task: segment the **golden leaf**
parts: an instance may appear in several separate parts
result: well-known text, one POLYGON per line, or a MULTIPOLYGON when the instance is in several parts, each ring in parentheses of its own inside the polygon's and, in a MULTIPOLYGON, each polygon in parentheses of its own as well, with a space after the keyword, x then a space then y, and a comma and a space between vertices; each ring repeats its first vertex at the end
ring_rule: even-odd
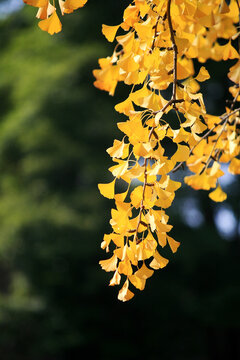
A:
POLYGON ((121 275, 119 274, 117 270, 116 270, 111 280, 110 281, 109 285, 112 286, 119 285, 121 280, 121 275))
POLYGON ((167 240, 171 249, 173 253, 175 253, 180 245, 180 242, 179 242, 175 240, 171 237, 167 235, 167 240))
POLYGON ((68 10, 72 10, 72 11, 82 7, 86 4, 88 0, 66 0, 64 6, 65 9, 68 10))
POLYGON ((230 173, 235 175, 240 174, 240 159, 235 158, 231 160, 228 170, 230 173))
POLYGON ((111 199, 115 198, 114 197, 115 191, 114 193, 115 185, 115 178, 112 182, 105 184, 98 184, 98 187, 101 194, 105 197, 111 199))
POLYGON ((102 269, 103 269, 107 272, 114 271, 116 270, 117 264, 118 259, 116 255, 114 254, 111 258, 104 260, 99 261, 100 266, 101 264, 102 269))
POLYGON ((114 145, 106 150, 111 157, 116 158, 121 158, 123 159, 127 157, 129 153, 129 144, 125 144, 124 141, 122 141, 114 140, 114 145))
POLYGON ((128 289, 129 285, 129 280, 127 279, 124 284, 120 291, 119 290, 118 299, 124 302, 129 300, 133 298, 134 294, 135 293, 133 293, 128 289))
POLYGON ((163 268, 168 264, 169 260, 163 257, 159 254, 157 250, 156 250, 153 256, 154 258, 150 264, 151 267, 156 270, 158 269, 162 269, 163 268))
POLYGON ((209 198, 214 201, 217 202, 224 202, 222 201, 226 200, 227 196, 225 192, 223 192, 219 184, 216 189, 210 193, 209 194, 209 198))
POLYGON ((139 270, 136 271, 134 275, 142 279, 146 280, 152 276, 154 272, 154 271, 148 268, 145 264, 144 262, 142 266, 139 270))
POLYGON ((178 147, 177 150, 173 156, 172 155, 172 160, 176 162, 180 162, 185 161, 188 159, 190 151, 188 146, 183 145, 179 144, 178 143, 178 147))
POLYGON ((43 7, 49 6, 48 5, 49 0, 23 0, 23 2, 31 6, 38 7, 38 8, 43 7))
POLYGON ((41 29, 42 30, 47 32, 51 35, 52 35, 61 31, 62 29, 62 25, 60 21, 56 12, 56 10, 49 18, 42 20, 38 24, 41 29))
POLYGON ((103 23, 102 28, 102 32, 105 37, 106 37, 109 42, 113 42, 115 38, 115 37, 120 25, 115 26, 111 26, 105 25, 103 23))
POLYGON ((200 82, 203 82, 210 78, 210 76, 208 72, 204 66, 203 65, 200 69, 200 70, 196 78, 195 79, 200 82))

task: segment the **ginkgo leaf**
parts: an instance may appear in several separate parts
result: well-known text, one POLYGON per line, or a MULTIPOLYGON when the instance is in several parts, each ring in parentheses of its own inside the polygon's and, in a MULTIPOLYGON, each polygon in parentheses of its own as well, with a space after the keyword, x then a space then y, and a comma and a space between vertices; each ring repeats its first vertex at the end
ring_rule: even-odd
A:
POLYGON ((47 32, 51 35, 52 35, 61 31, 62 29, 62 25, 60 21, 56 12, 56 10, 50 17, 44 20, 41 20, 38 25, 41 29, 42 30, 47 32))
POLYGON ((167 240, 171 249, 173 253, 175 253, 180 245, 180 242, 179 242, 175 240, 171 237, 167 235, 167 240))
POLYGON ((166 191, 170 192, 174 192, 180 188, 182 184, 181 183, 181 182, 174 181, 170 179, 169 178, 169 182, 165 189, 166 191))
POLYGON ((164 113, 163 111, 160 111, 156 114, 155 119, 155 124, 158 125, 159 125, 160 120, 162 117, 164 113))
POLYGON ((204 190, 208 190, 212 187, 215 187, 215 183, 216 182, 212 183, 211 178, 205 173, 203 173, 199 175, 198 174, 187 176, 184 179, 185 183, 192 187, 193 189, 198 190, 202 189, 204 190))
POLYGON ((65 9, 74 10, 75 10, 82 7, 86 4, 88 0, 66 0, 64 6, 65 9))
POLYGON ((225 200, 226 200, 227 196, 225 192, 223 192, 219 184, 216 189, 210 193, 209 194, 209 198, 214 201, 217 202, 221 202, 225 200))
POLYGON ((163 268, 168 264, 169 260, 163 257, 159 254, 157 250, 156 250, 153 256, 154 258, 150 264, 151 267, 156 270, 158 269, 162 269, 163 268))
POLYGON ((150 158, 151 154, 152 148, 150 143, 138 143, 134 145, 134 149, 133 150, 135 155, 139 156, 140 157, 147 157, 149 156, 150 158))
POLYGON ((118 270, 120 274, 124 274, 128 276, 132 275, 132 267, 130 262, 128 258, 123 259, 125 260, 119 262, 118 270))
POLYGON ((221 46, 222 50, 222 56, 223 60, 225 60, 239 58, 239 54, 236 49, 232 46, 231 41, 230 41, 225 45, 221 46))
POLYGON ((145 264, 144 262, 140 269, 135 272, 135 275, 139 277, 140 278, 145 279, 145 280, 149 278, 153 275, 154 271, 148 268, 145 264))
POLYGON ((208 72, 204 66, 203 65, 200 69, 198 74, 196 78, 195 79, 200 82, 203 82, 209 79, 210 77, 209 73, 208 72))
POLYGON ((233 66, 229 69, 228 77, 231 79, 229 80, 231 80, 237 84, 239 84, 240 82, 240 60, 238 60, 238 62, 233 66))
POLYGON ((156 162, 153 166, 151 170, 148 171, 148 174, 151 175, 160 175, 161 168, 162 169, 165 165, 165 163, 156 162))
POLYGON ((228 170, 230 173, 235 175, 240 174, 240 159, 235 158, 231 160, 228 170))
POLYGON ((119 285, 121 280, 121 275, 119 274, 117 270, 116 270, 111 280, 110 281, 109 285, 112 286, 119 285))
POLYGON ((106 150, 111 157, 116 158, 121 158, 123 159, 127 157, 129 153, 129 144, 125 144, 124 141, 122 141, 114 140, 114 145, 106 150))
POLYGON ((49 0, 23 0, 23 2, 31 6, 38 7, 38 8, 42 7, 46 7, 48 4, 49 0))
POLYGON ((229 12, 230 10, 228 5, 227 4, 225 0, 221 0, 221 4, 219 9, 219 13, 222 14, 230 13, 229 12))
POLYGON ((135 293, 133 293, 128 289, 129 285, 129 280, 127 279, 124 284, 120 291, 119 290, 118 299, 124 302, 129 300, 133 298, 134 294, 135 293))
POLYGON ((141 186, 139 186, 135 188, 132 192, 130 196, 132 205, 136 208, 138 208, 140 205, 142 200, 143 194, 143 187, 141 186))
POLYGON ((101 264, 102 269, 106 271, 106 272, 115 271, 116 269, 117 264, 118 260, 117 256, 114 254, 111 258, 104 260, 99 261, 100 266, 101 264))
POLYGON ((156 226, 155 219, 154 215, 150 214, 150 213, 149 211, 146 215, 145 213, 145 219, 147 220, 148 224, 150 224, 151 231, 154 232, 156 230, 156 226))
POLYGON ((113 166, 109 168, 109 171, 112 172, 113 176, 115 176, 117 178, 121 177, 123 175, 127 172, 128 168, 128 161, 118 160, 117 161, 119 162, 118 165, 113 166))
POLYGON ((122 102, 117 104, 116 106, 115 104, 115 110, 121 113, 125 113, 123 114, 128 115, 132 112, 130 111, 134 111, 134 108, 132 102, 128 97, 127 99, 122 102))
POLYGON ((157 243, 153 236, 152 237, 151 233, 148 233, 148 234, 144 240, 140 242, 137 246, 137 252, 138 260, 140 261, 148 259, 153 256, 155 250, 157 246, 157 243))
POLYGON ((105 25, 103 23, 102 28, 102 32, 105 37, 106 37, 109 42, 113 42, 115 38, 117 32, 120 26, 120 25, 115 26, 111 26, 105 25))
MULTIPOLYGON (((43 20, 47 18, 47 17, 51 15, 51 12, 48 16, 48 7, 50 6, 48 6, 43 7, 39 8, 39 9, 36 16, 37 18, 43 20)), ((51 5, 52 9, 53 9, 52 14, 55 10, 55 6, 54 8, 51 4, 48 5, 51 5)))
POLYGON ((134 274, 129 277, 130 282, 138 289, 142 291, 143 290, 144 290, 146 282, 147 281, 143 278, 138 277, 136 274, 134 274))
POLYGON ((178 146, 177 150, 173 156, 172 157, 172 161, 178 162, 182 162, 187 160, 189 156, 190 151, 188 146, 184 145, 178 144, 178 146))
POLYGON ((112 199, 114 198, 115 190, 115 184, 116 180, 115 179, 111 182, 106 184, 98 184, 98 187, 100 192, 103 196, 107 198, 112 199))

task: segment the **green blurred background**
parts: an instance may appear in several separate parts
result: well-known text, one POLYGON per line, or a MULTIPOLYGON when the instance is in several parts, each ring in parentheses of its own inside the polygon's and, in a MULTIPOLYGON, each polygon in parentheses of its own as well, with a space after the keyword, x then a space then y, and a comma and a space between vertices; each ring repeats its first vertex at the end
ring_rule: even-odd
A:
MULTIPOLYGON (((195 192, 184 186, 178 192, 172 208, 168 210, 173 225, 172 236, 181 243, 178 253, 171 256, 169 265, 163 270, 155 272, 143 292, 138 292, 131 302, 122 303, 117 300, 117 289, 107 286, 111 275, 102 271, 98 263, 105 255, 100 246, 104 232, 109 232, 110 209, 113 204, 98 193, 97 184, 112 179, 107 169, 112 163, 105 150, 112 145, 113 139, 121 136, 115 124, 122 118, 114 109, 114 105, 127 96, 128 88, 120 84, 114 98, 94 88, 92 70, 98 67, 97 58, 111 54, 113 47, 101 34, 101 23, 113 25, 121 22, 123 10, 130 1, 90 0, 86 7, 63 18, 63 32, 52 37, 38 29, 35 8, 26 6, 15 12, 11 12, 20 1, 0 0, 0 263, 0 358, 4 360, 73 360, 92 356, 105 360, 118 359, 215 360, 240 358, 240 290, 239 275, 240 241, 239 237, 240 197, 239 179, 227 174, 221 180, 222 187, 228 192, 228 200, 220 205, 212 203, 204 191, 195 192)), ((226 78, 228 64, 213 64, 208 61, 207 66, 213 78, 203 87, 208 111, 220 115, 224 110, 224 98, 228 96, 226 78)), ((177 176, 184 176, 180 171, 177 176)))

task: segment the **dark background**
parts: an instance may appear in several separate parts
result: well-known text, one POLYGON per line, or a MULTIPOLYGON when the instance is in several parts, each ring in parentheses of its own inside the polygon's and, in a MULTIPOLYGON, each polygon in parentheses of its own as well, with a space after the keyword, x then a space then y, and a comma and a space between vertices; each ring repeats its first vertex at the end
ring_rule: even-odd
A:
MULTIPOLYGON (((113 164, 105 150, 112 145, 113 139, 122 136, 115 125, 122 118, 114 109, 114 105, 127 97, 128 88, 120 84, 114 97, 94 88, 92 70, 98 67, 97 59, 111 54, 114 45, 108 43, 101 33, 101 24, 115 25, 121 23, 123 10, 130 1, 90 0, 86 7, 62 18, 63 32, 52 37, 38 29, 35 8, 28 7, 1 19, 0 26, 0 358, 6 360, 73 360, 93 356, 106 360, 118 359, 215 360, 240 358, 240 313, 239 254, 240 250, 239 231, 239 180, 230 175, 222 177, 222 186, 228 193, 228 200, 223 204, 212 203, 204 191, 196 192, 185 186, 179 190, 172 207, 167 212, 174 227, 170 234, 182 244, 177 253, 170 256, 170 263, 165 269, 155 272, 143 292, 138 292, 130 302, 122 303, 117 300, 118 289, 107 286, 111 275, 101 270, 98 261, 106 257, 100 246, 104 232, 109 231, 110 210, 113 203, 99 195, 97 183, 112 180, 107 168, 113 164)), ((224 99, 228 96, 226 74, 229 64, 206 63, 212 78, 203 87, 207 109, 214 114, 224 113, 224 99)), ((178 172, 177 176, 181 178, 184 172, 178 172)))

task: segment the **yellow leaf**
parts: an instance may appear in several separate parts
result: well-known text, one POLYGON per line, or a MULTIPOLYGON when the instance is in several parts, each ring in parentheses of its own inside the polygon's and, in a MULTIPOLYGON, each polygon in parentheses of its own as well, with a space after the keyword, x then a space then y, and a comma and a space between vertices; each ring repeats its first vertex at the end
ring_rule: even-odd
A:
POLYGON ((64 8, 68 10, 72 10, 72 11, 82 7, 86 4, 88 0, 66 0, 64 6, 64 8))
POLYGON ((192 187, 193 189, 198 190, 202 189, 203 190, 208 190, 212 187, 216 187, 215 186, 216 181, 209 176, 208 176, 205 172, 200 175, 195 174, 195 175, 186 176, 184 179, 185 183, 192 187))
POLYGON ((239 58, 239 54, 235 48, 231 45, 231 41, 230 41, 225 45, 221 46, 222 54, 223 61, 224 60, 239 58))
POLYGON ((94 86, 102 90, 109 92, 109 94, 113 96, 117 85, 119 74, 119 70, 117 66, 112 66, 111 62, 112 58, 108 57, 107 59, 99 59, 99 64, 101 68, 102 69, 93 70, 93 74, 97 80, 94 82, 94 86))
POLYGON ((133 293, 128 289, 129 285, 129 280, 127 279, 124 284, 122 288, 119 292, 118 297, 119 300, 124 302, 129 300, 133 298, 134 294, 135 293, 133 293))
POLYGON ((142 266, 139 270, 136 271, 134 275, 138 276, 138 277, 143 279, 145 280, 149 278, 153 275, 154 271, 148 268, 145 264, 144 262, 142 266))
POLYGON ((229 13, 230 9, 229 9, 228 5, 227 5, 225 0, 221 0, 221 3, 219 11, 220 14, 224 14, 229 13))
POLYGON ((118 272, 117 270, 116 270, 111 280, 110 281, 109 285, 111 286, 118 285, 120 284, 121 276, 118 272))
POLYGON ((183 58, 178 58, 177 75, 179 80, 187 78, 192 75, 194 74, 194 70, 193 63, 192 59, 188 59, 185 57, 183 58))
POLYGON ((188 159, 190 151, 188 146, 183 145, 179 144, 178 143, 178 147, 177 150, 173 156, 172 155, 172 160, 178 162, 186 161, 188 159))
POLYGON ((132 119, 129 121, 117 123, 118 128, 129 137, 129 142, 133 145, 140 142, 148 142, 148 140, 149 134, 148 129, 143 127, 141 119, 135 118, 137 119, 132 119))
POLYGON ((129 115, 133 110, 134 112, 134 108, 132 102, 128 97, 127 99, 120 103, 119 103, 115 106, 115 110, 120 113, 124 113, 125 115, 129 115))
POLYGON ((200 82, 204 82, 206 80, 210 78, 210 76, 208 72, 204 66, 203 65, 200 69, 200 70, 196 78, 195 79, 200 82))
MULTIPOLYGON (((37 18, 43 20, 47 18, 48 16, 48 6, 43 7, 39 8, 36 16, 37 18)), ((55 11, 55 9, 53 6, 53 11, 55 11)))
POLYGON ((31 6, 37 7, 41 8, 39 7, 44 7, 48 6, 48 2, 50 1, 47 0, 23 0, 23 2, 31 6))
POLYGON ((175 241, 173 238, 167 235, 167 239, 170 247, 173 253, 175 253, 180 245, 180 242, 175 241))
POLYGON ((106 271, 106 272, 115 271, 117 266, 117 263, 118 259, 116 255, 114 254, 111 258, 104 260, 99 261, 100 266, 101 264, 102 269, 106 271))
POLYGON ((165 112, 160 111, 156 114, 155 119, 155 125, 158 126, 161 118, 162 118, 162 117, 164 113, 165 112))
POLYGON ((169 192, 174 192, 180 188, 182 184, 181 183, 181 182, 174 181, 170 179, 169 178, 169 183, 166 188, 165 190, 169 192))
POLYGON ((187 87, 186 88, 187 92, 196 93, 199 91, 200 87, 200 86, 196 80, 191 77, 184 80, 182 84, 187 87))
POLYGON ((41 20, 38 25, 41 29, 41 30, 46 31, 51 35, 52 35, 61 31, 62 29, 62 25, 60 21, 56 12, 56 10, 50 17, 44 20, 41 20))
POLYGON ((120 25, 115 26, 111 26, 105 25, 103 23, 102 28, 102 32, 105 37, 106 37, 109 42, 113 42, 115 38, 115 37, 120 25))
POLYGON ((152 38, 153 32, 152 25, 146 21, 142 23, 137 23, 134 25, 135 29, 137 32, 139 37, 144 40, 150 38, 152 38))
POLYGON ((98 187, 101 194, 105 197, 111 199, 115 198, 114 197, 115 191, 114 193, 115 185, 115 180, 116 182, 115 178, 112 182, 105 184, 98 184, 98 187))
POLYGON ((156 250, 153 256, 154 258, 150 264, 151 267, 156 270, 161 268, 161 269, 165 267, 168 264, 169 260, 163 257, 159 254, 157 250, 156 250))
POLYGON ((216 189, 209 194, 209 198, 214 201, 217 202, 224 202, 222 201, 226 200, 227 196, 225 192, 223 192, 219 184, 216 189))
POLYGON ((228 170, 230 173, 235 175, 240 174, 240 159, 235 158, 231 160, 228 170))
POLYGON ((113 176, 115 176, 117 178, 121 177, 123 175, 127 172, 128 168, 128 161, 120 160, 116 160, 120 163, 117 165, 115 165, 109 168, 109 171, 112 172, 113 176))
POLYGON ((187 142, 190 136, 190 133, 184 130, 185 129, 181 127, 180 129, 174 130, 171 129, 173 133, 174 138, 173 139, 174 142, 177 143, 184 141, 187 142))
POLYGON ((165 232, 157 232, 157 234, 158 242, 161 247, 165 247, 167 243, 166 234, 165 232))
POLYGON ((118 266, 118 270, 120 274, 124 274, 128 276, 132 275, 132 267, 130 262, 128 258, 126 257, 122 262, 121 260, 118 266))
POLYGON ((132 205, 136 208, 139 208, 142 200, 143 198, 143 187, 141 186, 139 186, 135 188, 132 192, 130 196, 132 205))
POLYGON ((150 224, 151 231, 154 232, 156 230, 156 226, 154 214, 153 216, 149 211, 146 215, 145 213, 145 219, 147 220, 148 224, 150 224))
POLYGON ((137 266, 138 264, 137 252, 136 245, 136 241, 129 241, 129 246, 127 247, 126 254, 132 265, 133 265, 137 266))
POLYGON ((150 143, 149 142, 147 143, 138 143, 134 145, 133 149, 133 153, 138 156, 141 157, 150 157, 151 155, 152 148, 150 143))
POLYGON ((148 233, 148 234, 145 240, 141 241, 137 246, 137 250, 138 260, 145 260, 150 258, 153 254, 157 246, 157 242, 156 241, 151 233, 148 233))
POLYGON ((238 62, 233 66, 229 69, 228 77, 231 79, 229 80, 231 80, 237 84, 240 84, 240 60, 238 60, 238 62))
POLYGON ((162 189, 160 184, 158 183, 156 183, 155 186, 156 191, 159 198, 157 204, 156 202, 156 206, 160 206, 160 207, 164 208, 164 209, 169 207, 174 199, 175 195, 175 193, 174 192, 170 192, 162 189))
POLYGON ((207 127, 203 122, 198 119, 197 119, 193 125, 192 126, 192 131, 195 133, 200 134, 207 129, 207 127))
POLYGON ((125 144, 124 141, 122 141, 114 140, 114 145, 106 150, 111 157, 116 158, 123 158, 123 159, 127 157, 129 152, 129 144, 125 144))
POLYGON ((52 15, 56 10, 56 8, 49 3, 48 2, 47 6, 39 8, 39 9, 36 16, 37 18, 42 20, 46 19, 52 15))
POLYGON ((144 290, 146 282, 146 280, 137 276, 136 273, 135 274, 130 276, 129 279, 134 286, 138 289, 142 291, 143 290, 144 290))

